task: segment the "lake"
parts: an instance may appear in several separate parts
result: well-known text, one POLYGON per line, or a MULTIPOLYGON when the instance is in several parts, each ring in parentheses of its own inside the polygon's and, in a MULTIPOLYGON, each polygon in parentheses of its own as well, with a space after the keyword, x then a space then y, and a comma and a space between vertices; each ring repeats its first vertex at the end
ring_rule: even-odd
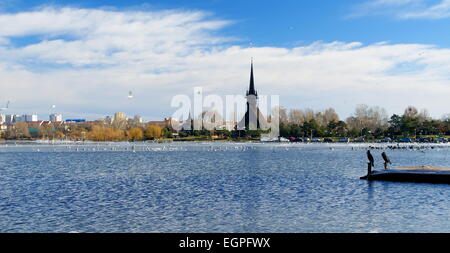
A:
MULTIPOLYGON (((372 232, 376 233, 393 232, 450 232, 450 185, 388 182, 370 182, 358 179, 367 173, 366 149, 369 145, 384 148, 389 144, 300 144, 278 143, 175 143, 167 144, 145 143, 50 143, 18 145, 11 144, 0 144, 0 232, 239 232, 372 232)), ((375 169, 382 169, 381 152, 386 151, 395 166, 420 165, 450 166, 449 146, 429 144, 426 149, 371 150, 376 160, 375 169)))

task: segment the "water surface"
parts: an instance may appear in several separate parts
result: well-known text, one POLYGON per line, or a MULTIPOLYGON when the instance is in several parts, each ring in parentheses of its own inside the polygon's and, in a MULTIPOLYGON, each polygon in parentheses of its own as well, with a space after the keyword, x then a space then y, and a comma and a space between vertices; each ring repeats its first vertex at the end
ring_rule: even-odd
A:
MULTIPOLYGON (((0 145, 0 232, 245 232, 450 232, 450 185, 383 182, 369 182, 359 179, 366 171, 365 147, 369 144, 351 145, 250 143, 246 144, 226 143, 159 144, 139 143, 112 143, 100 144, 88 144, 0 145)), ((422 165, 450 166, 449 148, 445 145, 438 145, 433 149, 413 150, 386 150, 395 166, 422 165)), ((372 151, 376 159, 376 168, 382 168, 381 149, 372 151)))

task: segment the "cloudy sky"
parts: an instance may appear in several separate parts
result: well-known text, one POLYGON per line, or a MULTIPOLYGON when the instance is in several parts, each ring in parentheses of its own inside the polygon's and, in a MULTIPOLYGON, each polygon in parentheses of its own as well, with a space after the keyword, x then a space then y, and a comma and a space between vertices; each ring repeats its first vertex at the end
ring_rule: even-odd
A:
POLYGON ((450 111, 450 37, 448 33, 450 25, 450 0, 339 0, 285 0, 281 1, 259 0, 234 0, 84 1, 36 1, 0 0, 0 107, 10 99, 9 113, 37 113, 41 119, 47 119, 49 112, 61 112, 65 118, 82 118, 95 119, 121 110, 129 115, 140 114, 147 120, 159 119, 172 114, 176 109, 169 107, 172 97, 179 94, 192 95, 194 86, 202 86, 206 94, 228 95, 245 93, 248 85, 250 58, 254 58, 256 87, 260 94, 279 94, 281 105, 288 108, 311 108, 318 111, 332 106, 344 118, 352 114, 356 105, 363 103, 383 107, 390 113, 400 113, 409 105, 427 109, 435 119, 450 111), (132 99, 127 98, 129 90, 135 95, 132 99))

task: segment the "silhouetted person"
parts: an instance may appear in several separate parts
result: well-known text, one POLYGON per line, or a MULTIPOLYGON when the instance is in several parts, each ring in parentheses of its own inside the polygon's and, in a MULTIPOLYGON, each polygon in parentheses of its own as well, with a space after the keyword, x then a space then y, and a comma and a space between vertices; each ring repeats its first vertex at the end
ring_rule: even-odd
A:
POLYGON ((384 168, 387 169, 387 165, 390 164, 392 164, 390 160, 385 152, 382 152, 382 157, 384 160, 384 168))
POLYGON ((374 167, 374 159, 369 149, 367 152, 367 157, 369 161, 371 167, 374 167))

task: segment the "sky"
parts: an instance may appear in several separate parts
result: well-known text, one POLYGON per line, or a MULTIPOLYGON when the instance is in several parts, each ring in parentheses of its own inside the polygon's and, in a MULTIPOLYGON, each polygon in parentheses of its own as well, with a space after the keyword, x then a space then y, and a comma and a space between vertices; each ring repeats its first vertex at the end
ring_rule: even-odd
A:
POLYGON ((0 108, 6 101, 11 100, 7 113, 37 113, 40 119, 47 119, 49 113, 62 113, 64 118, 78 118, 97 119, 118 111, 131 115, 139 114, 146 120, 156 120, 171 116, 177 109, 170 106, 173 96, 181 94, 192 96, 194 87, 203 87, 205 94, 216 94, 220 96, 245 94, 249 82, 250 58, 254 59, 255 84, 259 94, 279 95, 281 107, 321 110, 333 107, 343 119, 351 115, 358 104, 383 107, 391 114, 401 114, 409 104, 428 111, 436 119, 448 113, 450 90, 450 37, 447 32, 450 25, 450 0, 318 0, 314 1, 298 0, 244 0, 84 1, 42 1, 0 0, 0 108), (129 90, 133 92, 133 99, 127 98, 129 90))

